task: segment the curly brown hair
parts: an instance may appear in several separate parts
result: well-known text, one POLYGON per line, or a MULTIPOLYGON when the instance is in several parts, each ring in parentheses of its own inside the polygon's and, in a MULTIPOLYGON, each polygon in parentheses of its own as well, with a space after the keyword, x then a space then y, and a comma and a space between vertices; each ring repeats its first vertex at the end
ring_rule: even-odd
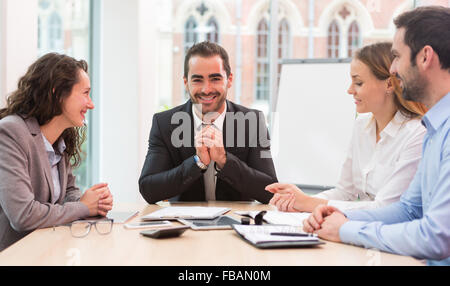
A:
MULTIPOLYGON (((25 75, 20 78, 17 90, 10 94, 7 100, 6 108, 0 109, 0 119, 10 115, 17 114, 24 118, 34 117, 41 126, 51 121, 54 117, 62 114, 62 103, 71 93, 73 87, 79 80, 79 72, 81 70, 87 73, 88 69, 88 65, 86 61, 82 60, 77 60, 69 56, 55 53, 50 53, 41 57, 29 67, 25 75)), ((66 146, 67 160, 71 162, 72 166, 76 167, 80 165, 82 161, 82 152, 81 147, 86 138, 86 127, 73 127, 65 130, 60 138, 64 139, 66 146)))

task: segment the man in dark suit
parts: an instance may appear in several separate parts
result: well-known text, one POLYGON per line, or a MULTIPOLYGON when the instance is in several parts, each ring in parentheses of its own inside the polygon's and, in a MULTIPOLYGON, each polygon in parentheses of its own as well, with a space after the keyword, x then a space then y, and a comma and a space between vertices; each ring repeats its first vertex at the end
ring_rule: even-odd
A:
POLYGON ((153 203, 166 199, 185 201, 212 201, 216 200, 237 201, 257 200, 267 204, 273 196, 265 191, 265 186, 277 181, 276 175, 270 152, 270 142, 263 114, 259 111, 246 108, 226 100, 228 89, 231 88, 233 76, 230 67, 227 53, 222 47, 213 43, 203 42, 193 46, 186 54, 184 66, 184 81, 186 89, 190 95, 190 99, 187 103, 154 115, 150 134, 148 152, 139 181, 140 192, 148 203, 153 203))

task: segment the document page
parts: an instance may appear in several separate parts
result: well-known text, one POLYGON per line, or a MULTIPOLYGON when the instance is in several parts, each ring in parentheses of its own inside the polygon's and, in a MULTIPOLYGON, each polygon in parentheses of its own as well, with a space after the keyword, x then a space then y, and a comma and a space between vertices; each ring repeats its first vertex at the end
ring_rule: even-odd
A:
POLYGON ((181 218, 186 219, 213 219, 223 214, 224 214, 230 210, 229 208, 219 207, 165 207, 140 218, 143 220, 149 220, 172 219, 177 219, 181 218))

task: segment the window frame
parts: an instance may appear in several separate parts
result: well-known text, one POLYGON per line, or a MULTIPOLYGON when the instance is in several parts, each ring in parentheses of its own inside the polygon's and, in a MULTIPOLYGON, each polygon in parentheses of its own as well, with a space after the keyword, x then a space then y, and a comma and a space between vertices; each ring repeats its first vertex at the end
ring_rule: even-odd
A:
POLYGON ((347 50, 348 50, 347 57, 352 57, 354 52, 361 46, 361 31, 358 23, 356 19, 349 24, 347 38, 348 43, 347 50), (356 27, 356 31, 352 30, 356 27))
POLYGON ((327 33, 327 57, 330 58, 339 58, 340 56, 341 44, 341 30, 339 26, 337 19, 333 19, 328 26, 327 33), (331 44, 330 42, 331 39, 331 44), (336 42, 337 39, 337 44, 336 42))
POLYGON ((270 31, 269 26, 269 21, 263 16, 258 23, 256 29, 255 46, 256 50, 255 73, 255 101, 266 101, 270 99, 270 75, 269 42, 270 31), (259 67, 264 71, 261 74, 259 67), (260 80, 264 83, 260 86, 260 80), (260 96, 260 91, 264 95, 260 96), (263 24, 265 27, 261 27, 263 24), (263 42, 265 37, 265 43, 263 42), (265 30, 260 29, 265 28, 265 30), (262 52, 262 55, 259 53, 262 52))
POLYGON ((205 38, 209 41, 215 43, 220 44, 220 27, 216 17, 212 16, 208 19, 207 24, 207 26, 210 27, 212 23, 214 27, 214 31, 207 33, 205 38), (215 41, 211 41, 210 39, 215 37, 215 41))

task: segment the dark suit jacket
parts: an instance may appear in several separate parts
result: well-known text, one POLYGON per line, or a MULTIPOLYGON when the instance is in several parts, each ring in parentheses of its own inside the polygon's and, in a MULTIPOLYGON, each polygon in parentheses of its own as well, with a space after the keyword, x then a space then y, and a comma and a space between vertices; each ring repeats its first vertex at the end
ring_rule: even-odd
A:
MULTIPOLYGON (((196 164, 194 158, 196 151, 194 144, 194 122, 192 112, 192 104, 190 99, 187 103, 164 112, 158 113, 154 115, 150 134, 148 151, 139 181, 139 189, 144 199, 149 203, 153 203, 166 199, 185 201, 205 201, 205 190, 202 170, 196 164), (172 124, 172 117, 178 112, 184 112, 185 117, 189 118, 190 134, 185 135, 190 137, 190 146, 175 147, 172 143, 171 138, 174 131, 178 133, 181 125, 187 123, 182 121, 172 124)), ((268 203, 273 195, 264 190, 266 186, 277 181, 275 170, 271 157, 262 159, 261 153, 270 154, 270 141, 265 123, 261 121, 259 117, 260 111, 249 109, 231 102, 227 100, 227 114, 224 121, 223 134, 223 140, 227 156, 227 162, 221 171, 217 173, 216 192, 216 200, 239 201, 257 200, 263 203, 268 203), (245 116, 249 113, 254 113, 258 126, 266 131, 265 141, 258 138, 260 132, 253 129, 249 131, 249 124, 246 120, 245 137, 245 147, 237 146, 237 134, 238 130, 236 121, 227 115, 231 113, 242 112, 245 116), (227 126, 234 122, 235 126, 234 131, 234 147, 227 146, 227 126)))

